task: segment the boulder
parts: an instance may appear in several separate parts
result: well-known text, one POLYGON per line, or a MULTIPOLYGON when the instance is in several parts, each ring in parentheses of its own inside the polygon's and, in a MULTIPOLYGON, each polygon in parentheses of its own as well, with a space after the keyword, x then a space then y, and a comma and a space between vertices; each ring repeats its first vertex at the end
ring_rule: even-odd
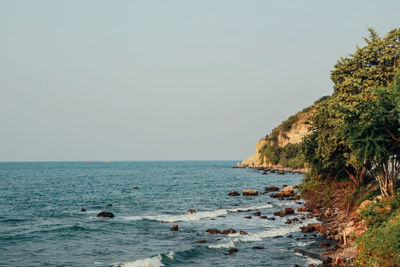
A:
POLYGON ((113 204, 108 204, 105 206, 109 207, 113 206, 113 204))
POLYGON ((189 209, 189 210, 184 213, 187 214, 193 214, 197 212, 193 209, 189 209))
POLYGON ((198 240, 197 243, 207 243, 207 240, 198 240))
POLYGON ((293 208, 286 208, 284 209, 286 212, 286 214, 294 214, 294 212, 295 212, 293 208))
POLYGON ((256 212, 252 215, 257 216, 261 216, 261 212, 259 211, 256 212))
POLYGON ((212 234, 218 234, 221 232, 217 229, 213 228, 211 229, 207 229, 206 232, 212 234))
POLYGON ((286 173, 282 170, 279 170, 278 173, 279 174, 283 175, 284 174, 286 173))
POLYGON ((251 216, 246 216, 243 218, 250 219, 253 217, 251 216))
POLYGON ((258 191, 254 189, 245 189, 244 191, 243 189, 242 195, 245 196, 256 196, 258 195, 258 191))
POLYGON ((239 196, 241 195, 237 192, 232 190, 229 194, 228 192, 228 196, 239 196))
POLYGON ((274 185, 270 185, 270 186, 265 187, 265 192, 279 191, 279 187, 274 185))
POLYGON ((274 216, 278 216, 283 217, 287 215, 287 213, 286 209, 282 209, 282 210, 274 212, 274 216))
POLYGON ((179 227, 177 226, 179 225, 175 225, 169 229, 171 230, 169 231, 177 231, 179 227))
POLYGON ((287 219, 285 223, 286 224, 292 224, 292 220, 291 219, 287 219))
POLYGON ((231 228, 224 230, 221 232, 219 233, 227 235, 229 234, 233 234, 236 233, 236 230, 235 230, 231 228))
POLYGON ((287 184, 283 184, 282 187, 284 188, 288 186, 287 184))
POLYGON ((278 193, 279 196, 288 197, 292 196, 294 193, 294 188, 291 186, 287 186, 278 193))
POLYGON ((239 233, 241 234, 239 235, 248 235, 248 233, 244 231, 241 230, 239 233))
POLYGON ((114 216, 114 214, 110 212, 103 211, 99 213, 98 213, 96 217, 111 218, 115 217, 114 216))
POLYGON ((268 217, 266 216, 261 216, 258 218, 263 219, 268 219, 268 217))
POLYGON ((82 208, 81 211, 82 212, 86 212, 86 209, 82 208))
POLYGON ((255 246, 251 248, 253 249, 257 249, 260 250, 265 248, 262 246, 255 246))
POLYGON ((131 189, 138 190, 140 188, 137 186, 135 186, 131 189))

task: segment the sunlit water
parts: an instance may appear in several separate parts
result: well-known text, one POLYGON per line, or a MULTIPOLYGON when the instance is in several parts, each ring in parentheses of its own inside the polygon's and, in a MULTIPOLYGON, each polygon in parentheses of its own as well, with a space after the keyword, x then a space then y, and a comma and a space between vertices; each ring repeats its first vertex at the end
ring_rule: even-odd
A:
POLYGON ((311 260, 293 252, 294 248, 299 247, 317 251, 317 241, 303 236, 299 230, 300 224, 285 225, 286 218, 276 217, 275 221, 266 220, 252 215, 258 209, 264 216, 273 217, 274 211, 287 207, 297 208, 302 205, 293 201, 282 201, 270 198, 268 194, 251 197, 231 197, 227 195, 230 190, 256 189, 262 192, 266 185, 299 184, 302 176, 298 174, 263 174, 256 170, 230 168, 237 162, 227 161, 183 161, 179 162, 80 162, 0 163, 0 266, 7 266, 279 266, 308 265, 311 260), (223 230, 229 228, 246 231, 249 235, 212 235, 205 232, 209 227, 223 230), (116 215, 111 219, 95 217, 99 211, 110 211, 116 215), (197 214, 183 215, 189 209, 195 209, 197 214), (173 233, 170 229, 175 224, 179 224, 179 230, 173 233), (237 248, 238 252, 228 256, 230 248, 237 248), (263 246, 263 250, 254 250, 253 246, 263 246), (198 240, 208 240, 203 244, 197 243, 198 240), (82 207, 88 211, 81 212, 82 207), (238 212, 249 209, 253 211, 238 212), (243 218, 250 215, 252 219, 243 218))

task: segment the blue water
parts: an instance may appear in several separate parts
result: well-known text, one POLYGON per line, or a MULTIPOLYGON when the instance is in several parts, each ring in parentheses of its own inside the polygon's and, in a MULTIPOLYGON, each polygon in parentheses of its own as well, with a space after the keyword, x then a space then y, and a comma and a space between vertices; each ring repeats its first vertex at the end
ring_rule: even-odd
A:
POLYGON ((227 161, 184 161, 178 162, 48 162, 0 163, 0 266, 212 266, 291 266, 295 263, 304 266, 309 265, 309 259, 293 253, 295 247, 315 249, 316 241, 299 232, 300 224, 285 225, 286 218, 277 217, 275 221, 264 220, 254 216, 250 220, 243 217, 253 215, 254 211, 238 212, 238 209, 258 209, 264 215, 272 218, 274 211, 287 207, 297 208, 301 205, 295 201, 282 201, 271 198, 267 194, 254 197, 228 197, 228 192, 232 190, 240 191, 246 188, 258 189, 261 193, 266 185, 299 184, 303 176, 296 174, 279 175, 275 174, 264 175, 256 170, 230 168, 237 162, 227 161), (243 236, 210 235, 204 231, 210 227, 222 230, 229 228, 246 231, 249 235, 243 236), (116 215, 111 219, 95 217, 99 211, 110 211, 116 215), (194 209, 198 212, 193 215, 183 215, 189 209, 194 209), (179 224, 179 230, 175 232, 168 230, 175 224, 179 224), (227 255, 228 250, 234 247, 238 249, 237 253, 227 255), (253 246, 263 246, 264 250, 253 250, 253 246), (205 244, 195 242, 202 239, 207 240, 205 244), (88 211, 81 212, 82 207, 88 211))

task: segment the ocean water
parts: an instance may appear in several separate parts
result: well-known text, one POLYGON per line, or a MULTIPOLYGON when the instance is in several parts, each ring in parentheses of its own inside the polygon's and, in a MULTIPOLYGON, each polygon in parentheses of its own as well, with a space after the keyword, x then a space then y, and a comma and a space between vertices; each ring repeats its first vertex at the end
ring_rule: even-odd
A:
POLYGON ((277 175, 273 174, 264 175, 255 169, 231 169, 236 162, 230 161, 179 161, 173 162, 44 162, 0 163, 0 266, 292 266, 296 264, 303 266, 317 262, 293 252, 295 247, 318 251, 318 241, 303 235, 299 230, 300 224, 285 224, 286 218, 276 217, 275 221, 261 219, 252 214, 257 210, 267 217, 273 217, 273 212, 286 207, 296 208, 302 205, 294 201, 281 201, 264 194, 254 197, 231 197, 227 195, 231 190, 256 189, 262 192, 265 186, 286 184, 293 185, 301 182, 302 175, 296 174, 277 175), (245 230, 249 235, 212 235, 205 232, 209 228, 226 229, 245 230), (95 217, 99 211, 109 211, 115 214, 113 219, 95 217), (183 214, 189 209, 195 209, 198 213, 187 215, 183 214), (179 224, 179 230, 175 232, 168 230, 175 224, 179 224), (237 248, 238 252, 228 255, 230 248, 237 248), (203 244, 197 243, 198 240, 208 240, 203 244), (251 249, 260 245, 265 249, 251 249), (88 211, 81 212, 82 207, 88 211), (245 218, 252 215, 252 219, 245 218))

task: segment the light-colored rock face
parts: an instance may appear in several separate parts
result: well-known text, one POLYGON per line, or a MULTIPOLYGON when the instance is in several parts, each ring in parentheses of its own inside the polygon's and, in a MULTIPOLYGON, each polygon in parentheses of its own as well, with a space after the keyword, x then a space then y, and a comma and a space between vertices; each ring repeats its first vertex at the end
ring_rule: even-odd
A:
MULTIPOLYGON (((277 144, 282 147, 290 143, 295 144, 300 143, 304 137, 309 133, 309 125, 304 123, 310 115, 310 113, 298 113, 298 121, 294 123, 289 131, 285 133, 281 133, 278 135, 277 144)), ((259 150, 265 145, 269 142, 264 138, 257 142, 255 149, 255 153, 241 162, 237 166, 241 167, 245 166, 250 167, 281 167, 278 165, 273 165, 266 163, 265 157, 262 165, 261 163, 259 150)))

